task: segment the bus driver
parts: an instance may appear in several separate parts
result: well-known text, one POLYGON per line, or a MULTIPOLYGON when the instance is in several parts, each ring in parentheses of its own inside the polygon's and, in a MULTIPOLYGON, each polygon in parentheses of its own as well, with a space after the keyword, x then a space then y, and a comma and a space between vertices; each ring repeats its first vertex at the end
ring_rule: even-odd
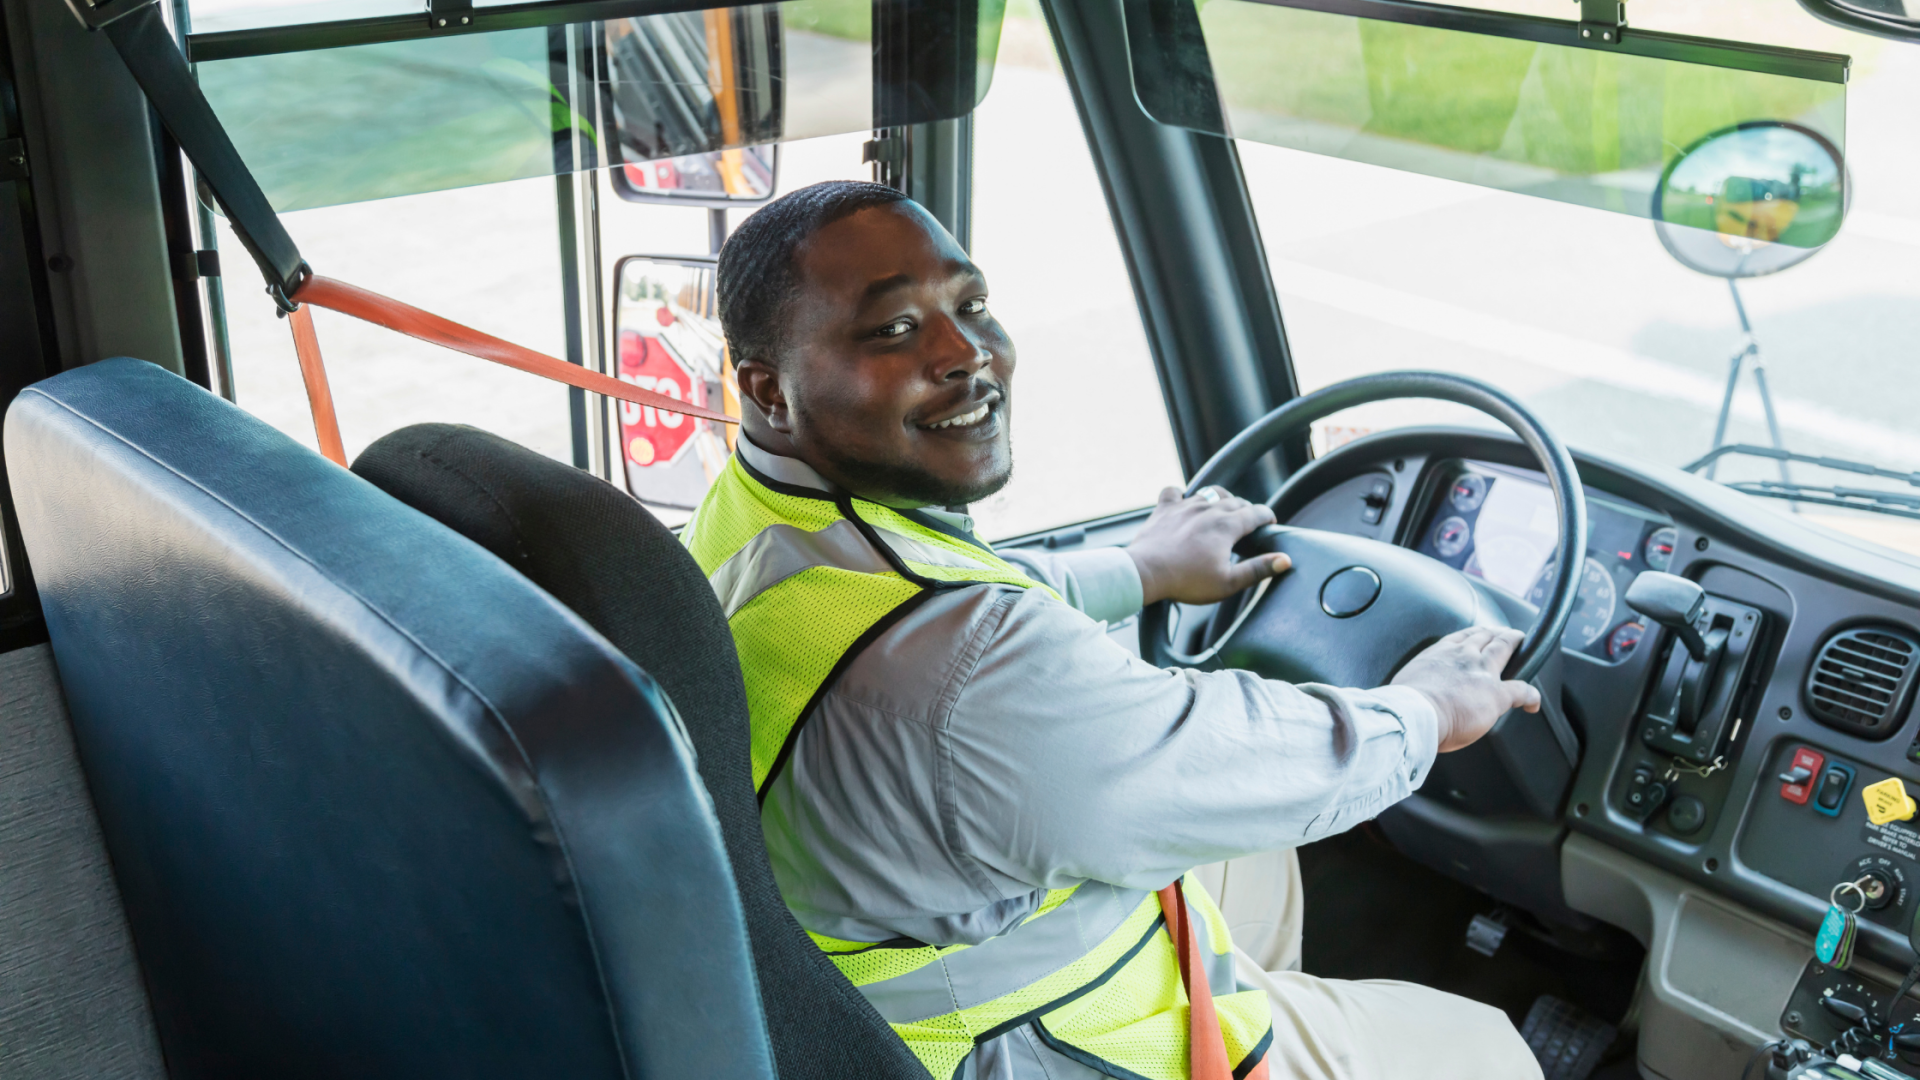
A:
POLYGON ((1418 787, 1437 754, 1469 745, 1511 708, 1538 709, 1537 690, 1498 675, 1522 635, 1510 630, 1465 629, 1424 650, 1385 686, 1367 690, 1278 683, 1241 671, 1161 670, 1132 656, 1104 628, 1157 600, 1212 603, 1288 568, 1284 554, 1232 563, 1231 544, 1274 518, 1270 510, 1211 489, 1188 500, 1168 488, 1130 547, 1054 555, 992 552, 953 507, 989 496, 1009 482, 1014 347, 989 311, 984 276, 934 218, 891 187, 833 181, 796 191, 752 214, 725 244, 718 265, 719 306, 743 401, 742 439, 682 536, 717 591, 739 649, 751 713, 754 776, 773 870, 787 905, 938 1080, 1222 1076, 1539 1078, 1541 1071, 1503 1012, 1408 982, 1323 980, 1285 967, 1299 952, 1299 874, 1289 849, 1367 821, 1418 787), (1264 911, 1266 957, 1232 949, 1220 910, 1190 869, 1284 850, 1260 895, 1222 897, 1228 909, 1264 911), (1188 927, 1219 1033, 1190 1017, 1170 915, 1188 927))

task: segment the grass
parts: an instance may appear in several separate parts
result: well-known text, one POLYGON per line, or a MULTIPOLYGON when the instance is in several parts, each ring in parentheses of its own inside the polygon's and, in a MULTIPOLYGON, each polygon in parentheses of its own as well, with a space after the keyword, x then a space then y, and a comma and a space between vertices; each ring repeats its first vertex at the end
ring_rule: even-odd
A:
POLYGON ((1369 134, 1580 175, 1656 167, 1701 136, 1740 121, 1758 119, 1811 120, 1839 142, 1844 114, 1844 87, 1832 84, 1506 39, 1230 0, 1202 0, 1202 21, 1222 98, 1230 109, 1346 127, 1369 134))

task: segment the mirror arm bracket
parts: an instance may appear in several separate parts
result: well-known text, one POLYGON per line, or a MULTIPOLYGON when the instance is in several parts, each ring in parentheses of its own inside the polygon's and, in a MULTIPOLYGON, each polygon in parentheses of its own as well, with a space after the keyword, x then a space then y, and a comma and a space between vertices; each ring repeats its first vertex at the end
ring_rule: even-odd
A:
POLYGON ((426 15, 430 28, 437 30, 449 29, 456 30, 470 26, 474 12, 472 0, 427 0, 426 15))
POLYGON ((1624 0, 1578 0, 1580 7, 1579 28, 1582 44, 1605 46, 1618 46, 1627 25, 1624 0))

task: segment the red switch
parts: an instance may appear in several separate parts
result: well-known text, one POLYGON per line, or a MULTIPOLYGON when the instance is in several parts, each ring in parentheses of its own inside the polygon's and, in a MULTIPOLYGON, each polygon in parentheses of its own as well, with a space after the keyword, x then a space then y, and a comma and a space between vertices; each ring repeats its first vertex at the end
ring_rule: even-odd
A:
POLYGON ((1781 797, 1798 805, 1805 805, 1808 801, 1824 764, 1824 755, 1808 747, 1801 747, 1796 751, 1786 772, 1779 777, 1782 782, 1781 797))

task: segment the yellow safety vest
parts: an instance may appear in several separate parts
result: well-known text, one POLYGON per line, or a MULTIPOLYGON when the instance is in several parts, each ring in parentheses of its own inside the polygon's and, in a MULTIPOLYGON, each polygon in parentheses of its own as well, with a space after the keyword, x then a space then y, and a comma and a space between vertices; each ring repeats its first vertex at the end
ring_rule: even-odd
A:
MULTIPOLYGON (((1046 590, 971 536, 938 530, 875 502, 780 483, 757 474, 735 457, 713 485, 681 537, 719 595, 739 652, 750 712, 753 778, 762 799, 820 697, 862 649, 937 590, 984 582, 1046 590)), ((1112 1076, 1189 1080, 1188 1000, 1159 903, 1152 892, 1091 882, 1049 892, 1036 912, 1008 932, 980 944, 864 943, 810 935, 875 1006, 937 1080, 954 1078, 975 1046, 1029 1023, 1051 1048, 1112 1076)), ((1241 1077, 1261 1061, 1271 1040, 1271 1008, 1264 992, 1252 989, 1213 996, 1230 1060, 1241 1077)), ((1196 937, 1217 958, 1231 954, 1226 922, 1202 887, 1189 876, 1183 884, 1196 937)))

